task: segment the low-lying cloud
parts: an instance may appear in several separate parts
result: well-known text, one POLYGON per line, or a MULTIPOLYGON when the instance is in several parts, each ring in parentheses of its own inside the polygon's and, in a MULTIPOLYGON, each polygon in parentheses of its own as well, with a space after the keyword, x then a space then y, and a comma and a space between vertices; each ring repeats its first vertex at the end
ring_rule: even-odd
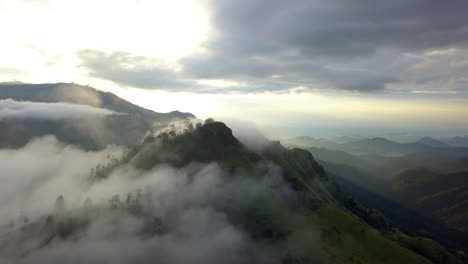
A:
POLYGON ((18 218, 22 212, 28 212, 33 214, 50 211, 56 197, 63 194, 73 199, 81 199, 80 191, 87 186, 85 179, 89 176, 91 168, 101 163, 106 163, 110 154, 117 156, 123 151, 120 147, 110 146, 102 151, 92 152, 86 152, 74 146, 61 143, 53 135, 40 138, 35 138, 24 147, 20 149, 0 149, 0 179, 2 183, 0 187, 0 226, 12 219, 18 218))
POLYGON ((267 190, 290 196, 290 191, 284 183, 279 168, 269 163, 258 164, 257 172, 268 177, 254 179, 231 174, 215 163, 203 164, 190 164, 181 168, 174 168, 164 164, 159 165, 148 171, 140 171, 129 165, 120 166, 106 178, 99 181, 90 181, 91 168, 98 168, 114 162, 114 157, 121 157, 121 148, 112 147, 96 152, 86 152, 72 146, 64 145, 52 137, 37 138, 20 150, 0 150, 0 175, 2 182, 0 190, 0 260, 4 263, 106 263, 238 263, 277 263, 284 255, 284 251, 271 244, 255 241, 241 227, 241 220, 232 219, 233 215, 249 206, 249 202, 267 190), (64 198, 64 213, 51 215, 54 211, 54 202, 61 194, 64 198), (64 223, 78 223, 75 230, 64 239, 60 237, 64 223), (50 225, 56 223, 58 231, 50 231, 50 225), (79 223, 86 223, 83 227, 79 223))
POLYGON ((24 101, 17 101, 10 99, 0 100, 0 120, 9 119, 35 119, 58 120, 71 118, 94 117, 104 116, 118 113, 102 108, 98 108, 90 106, 67 103, 48 103, 24 101))

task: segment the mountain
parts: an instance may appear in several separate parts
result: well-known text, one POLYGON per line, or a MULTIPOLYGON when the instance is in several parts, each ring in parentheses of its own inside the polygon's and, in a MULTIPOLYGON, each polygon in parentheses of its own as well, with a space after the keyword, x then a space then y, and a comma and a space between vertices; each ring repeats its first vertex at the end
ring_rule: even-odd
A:
POLYGON ((165 121, 169 121, 175 118, 195 118, 193 114, 174 111, 167 113, 159 113, 137 106, 111 93, 98 90, 91 87, 70 83, 42 84, 17 84, 5 83, 0 85, 0 99, 12 99, 18 101, 22 101, 45 102, 49 103, 54 102, 66 102, 80 104, 109 109, 121 113, 125 113, 137 116, 149 122, 165 121))
POLYGON ((468 170, 468 157, 463 157, 461 158, 451 159, 451 160, 441 163, 441 167, 448 171, 453 170, 468 170))
POLYGON ((391 155, 399 155, 406 154, 419 151, 423 151, 431 146, 429 146, 421 142, 411 143, 400 143, 396 142, 380 137, 376 137, 369 139, 363 139, 361 140, 343 144, 342 147, 343 150, 348 152, 362 154, 368 154, 391 155))
POLYGON ((444 221, 450 226, 461 231, 468 232, 468 213, 466 209, 468 206, 468 171, 462 171, 446 172, 442 173, 425 168, 415 168, 405 170, 393 177, 391 189, 392 193, 392 197, 423 213, 444 221))
MULTIPOLYGON (((34 254, 35 250, 45 250, 59 241, 78 243, 93 225, 95 217, 99 217, 109 211, 113 220, 107 223, 119 226, 120 219, 127 214, 132 214, 134 219, 149 219, 134 233, 144 241, 163 241, 177 236, 180 228, 188 239, 190 225, 203 223, 192 214, 186 225, 178 226, 181 220, 177 216, 186 210, 190 211, 196 201, 207 194, 218 199, 201 199, 199 207, 214 210, 238 230, 242 230, 250 244, 249 249, 238 251, 235 257, 243 256, 241 263, 461 263, 460 259, 433 240, 422 237, 412 237, 400 231, 382 214, 359 203, 335 182, 309 152, 298 148, 287 149, 278 142, 270 142, 265 148, 255 151, 251 150, 238 140, 224 123, 208 120, 203 124, 188 123, 182 131, 171 126, 165 131, 147 136, 144 141, 130 149, 119 159, 112 160, 109 164, 97 167, 90 175, 89 184, 102 186, 127 176, 126 185, 131 185, 147 174, 155 176, 159 185, 164 187, 160 190, 175 188, 169 195, 177 201, 186 195, 191 195, 188 203, 180 208, 172 206, 167 209, 172 213, 155 212, 162 217, 153 220, 146 208, 147 204, 157 203, 162 204, 168 203, 168 197, 162 196, 153 201, 150 196, 162 193, 151 193, 151 186, 147 186, 147 194, 138 194, 136 203, 130 198, 124 204, 116 194, 108 203, 104 202, 90 207, 89 203, 82 209, 71 209, 67 212, 63 211, 64 197, 57 198, 57 211, 49 218, 39 219, 9 233, 8 238, 0 243, 0 253, 11 249, 12 243, 18 246, 28 242, 24 238, 35 238, 31 241, 42 241, 38 247, 29 245, 28 251, 17 253, 22 256, 34 254), (215 169, 221 176, 215 179, 204 166, 199 170, 201 164, 216 164, 215 169), (170 178, 176 182, 173 186, 161 176, 172 171, 166 166, 171 166, 175 169, 170 178), (193 185, 189 190, 178 189, 193 185)), ((218 255, 218 262, 222 262, 228 255, 218 255)), ((121 233, 118 228, 106 236, 121 233)), ((206 251, 205 255, 216 254, 216 251, 206 251)), ((150 249, 158 252, 158 244, 150 249)), ((222 237, 233 232, 226 230, 222 237)))
POLYGON ((291 138, 284 141, 288 146, 296 146, 304 148, 311 148, 311 147, 342 151, 356 155, 373 155, 393 157, 397 157, 417 153, 437 153, 439 156, 441 152, 456 154, 468 155, 468 149, 461 144, 458 146, 454 146, 438 140, 429 137, 425 137, 415 142, 403 143, 392 141, 382 137, 366 138, 361 139, 345 137, 338 138, 333 140, 325 139, 318 139, 306 136, 291 138))
POLYGON ((424 236, 441 242, 448 248, 459 248, 466 252, 468 249, 468 238, 467 233, 457 229, 445 222, 440 218, 427 214, 427 212, 423 212, 416 207, 410 205, 410 201, 401 198, 397 192, 395 196, 388 195, 391 183, 380 181, 376 181, 369 175, 351 166, 342 164, 337 164, 321 161, 327 171, 345 190, 350 192, 358 201, 372 208, 379 210, 401 229, 414 236, 424 236))
POLYGON ((361 155, 353 154, 340 150, 332 150, 325 148, 307 148, 317 159, 331 163, 345 165, 353 167, 362 171, 369 175, 367 181, 361 181, 367 184, 373 182, 380 181, 388 179, 396 173, 404 169, 414 167, 419 165, 434 164, 434 159, 439 159, 439 155, 424 158, 420 157, 419 153, 400 156, 368 155, 370 154, 361 155))
POLYGON ((447 141, 450 144, 456 146, 468 146, 468 136, 457 136, 452 138, 447 141))
POLYGON ((432 147, 424 152, 416 152, 401 156, 361 155, 355 155, 339 150, 331 150, 324 148, 312 148, 308 149, 334 178, 339 183, 362 203, 379 210, 401 228, 413 234, 424 234, 443 243, 450 248, 464 248, 465 252, 468 248, 466 222, 466 209, 468 205, 466 201, 466 171, 468 167, 466 149, 450 147, 441 148, 437 147, 432 147))
MULTIPOLYGON (((308 136, 297 136, 299 137, 289 138, 281 141, 287 146, 299 147, 303 148, 314 147, 323 148, 338 149, 339 147, 339 143, 334 141, 334 140, 323 139, 319 139, 308 136)), ((345 137, 344 142, 348 142, 345 137)), ((340 140, 340 142, 343 142, 343 141, 340 140)))
POLYGON ((327 168, 344 180, 368 191, 382 194, 389 199, 399 202, 404 205, 443 222, 450 226, 461 231, 467 231, 465 212, 468 204, 463 194, 467 192, 463 187, 468 183, 466 173, 468 167, 467 156, 462 148, 450 148, 436 149, 426 152, 418 152, 398 157, 392 157, 363 155, 359 156, 340 151, 335 151, 322 148, 309 148, 308 150, 319 160, 325 164, 327 168))
MULTIPOLYGON (((75 116, 71 118, 56 119, 46 118, 6 118, 0 119, 0 147, 17 148, 21 147, 28 143, 31 138, 51 134, 56 136, 60 141, 77 145, 89 150, 102 149, 111 144, 131 146, 138 142, 148 130, 165 127, 171 120, 178 119, 194 118, 193 114, 176 111, 168 113, 158 113, 135 105, 109 92, 100 91, 90 87, 73 84, 60 83, 56 84, 0 84, 0 99, 12 99, 16 101, 41 102, 46 103, 68 103, 91 106, 95 109, 106 109, 114 111, 114 114, 102 116, 75 116)), ((47 104, 42 106, 47 107, 47 104)))
POLYGON ((425 145, 433 147, 444 148, 448 147, 450 146, 446 143, 442 141, 428 137, 424 137, 417 141, 417 142, 425 145))

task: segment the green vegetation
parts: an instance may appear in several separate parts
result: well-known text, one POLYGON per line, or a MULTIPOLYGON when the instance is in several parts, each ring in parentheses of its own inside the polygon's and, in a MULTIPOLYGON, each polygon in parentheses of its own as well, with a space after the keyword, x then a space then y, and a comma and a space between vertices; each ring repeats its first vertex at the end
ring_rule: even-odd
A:
POLYGON ((429 259, 437 263, 457 263, 455 258, 442 247, 430 239, 425 239, 416 243, 409 243, 411 237, 404 235, 398 236, 394 234, 401 234, 383 215, 356 202, 342 191, 315 160, 309 152, 299 149, 288 150, 278 143, 273 143, 261 153, 254 153, 248 150, 232 136, 230 129, 220 122, 208 122, 181 135, 162 134, 153 139, 148 140, 148 146, 143 146, 141 151, 130 160, 138 167, 148 169, 163 161, 176 166, 182 166, 191 162, 205 162, 216 161, 232 171, 239 169, 249 175, 257 162, 261 160, 269 160, 280 167, 285 179, 299 196, 292 199, 286 199, 267 194, 250 203, 243 220, 239 220, 255 239, 265 239, 278 246, 277 243, 286 243, 287 247, 284 257, 284 262, 295 263, 308 263, 313 262, 330 263, 431 263, 429 259), (437 248, 433 253, 429 248, 437 248))
POLYGON ((468 205, 468 171, 446 172, 439 172, 424 168, 415 168, 403 171, 392 178, 392 187, 390 195, 396 199, 423 213, 439 219, 451 226, 461 231, 468 232, 468 212, 466 209, 468 205))
MULTIPOLYGON (((231 178, 242 176, 252 184, 260 183, 268 177, 274 177, 268 173, 259 173, 258 168, 261 164, 275 164, 281 173, 283 187, 278 185, 279 190, 267 185, 255 191, 255 195, 246 195, 241 203, 234 207, 221 208, 231 223, 245 232, 254 241, 274 250, 282 263, 461 263, 458 259, 433 240, 410 236, 397 229, 386 217, 376 210, 368 208, 343 191, 314 158, 310 152, 300 149, 287 149, 277 142, 273 142, 261 152, 254 152, 248 149, 232 135, 232 131, 225 124, 208 120, 202 125, 188 125, 182 132, 171 129, 148 137, 140 144, 132 148, 119 160, 110 157, 109 164, 99 166, 91 174, 92 181, 100 181, 110 177, 113 171, 124 166, 131 166, 139 170, 149 170, 161 164, 167 164, 179 168, 195 163, 204 163, 217 162, 231 178)), ((118 219, 120 214, 128 214, 132 217, 143 218, 145 222, 155 223, 138 232, 144 236, 148 235, 149 230, 164 230, 161 226, 165 219, 151 219, 150 214, 145 215, 145 207, 139 202, 133 202, 131 197, 124 203, 117 194, 108 201, 92 207, 88 201, 80 212, 70 212, 60 221, 54 223, 59 239, 69 239, 74 237, 80 229, 86 226, 89 215, 110 211, 111 219, 118 219)), ((145 200, 138 191, 134 199, 141 201, 145 200)), ((235 190, 242 193, 243 189, 235 190)))

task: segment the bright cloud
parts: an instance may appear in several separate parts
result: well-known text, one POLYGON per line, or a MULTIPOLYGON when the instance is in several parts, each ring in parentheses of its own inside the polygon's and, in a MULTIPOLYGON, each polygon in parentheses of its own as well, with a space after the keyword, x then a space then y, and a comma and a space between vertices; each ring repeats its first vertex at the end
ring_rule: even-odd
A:
POLYGON ((45 103, 39 102, 17 101, 10 99, 0 100, 0 121, 4 119, 23 119, 27 118, 42 119, 54 120, 70 118, 75 118, 95 116, 103 116, 111 114, 118 114, 107 109, 93 107, 85 105, 81 105, 68 103, 45 103))

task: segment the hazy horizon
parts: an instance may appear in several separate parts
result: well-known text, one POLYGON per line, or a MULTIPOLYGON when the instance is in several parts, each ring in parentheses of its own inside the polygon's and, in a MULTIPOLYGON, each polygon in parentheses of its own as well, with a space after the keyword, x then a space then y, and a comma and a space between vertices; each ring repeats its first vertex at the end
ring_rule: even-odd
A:
POLYGON ((186 0, 166 1, 128 0, 106 1, 6 0, 0 2, 0 28, 5 36, 1 42, 0 82, 18 81, 33 83, 73 82, 112 92, 133 103, 158 112, 177 110, 192 113, 200 117, 238 118, 254 122, 276 137, 301 135, 324 136, 356 135, 361 136, 406 133, 416 137, 424 136, 443 137, 468 134, 468 91, 467 87, 468 35, 465 1, 457 1, 449 5, 434 1, 393 1, 389 3, 359 1, 352 4, 320 0, 287 2, 186 0))

